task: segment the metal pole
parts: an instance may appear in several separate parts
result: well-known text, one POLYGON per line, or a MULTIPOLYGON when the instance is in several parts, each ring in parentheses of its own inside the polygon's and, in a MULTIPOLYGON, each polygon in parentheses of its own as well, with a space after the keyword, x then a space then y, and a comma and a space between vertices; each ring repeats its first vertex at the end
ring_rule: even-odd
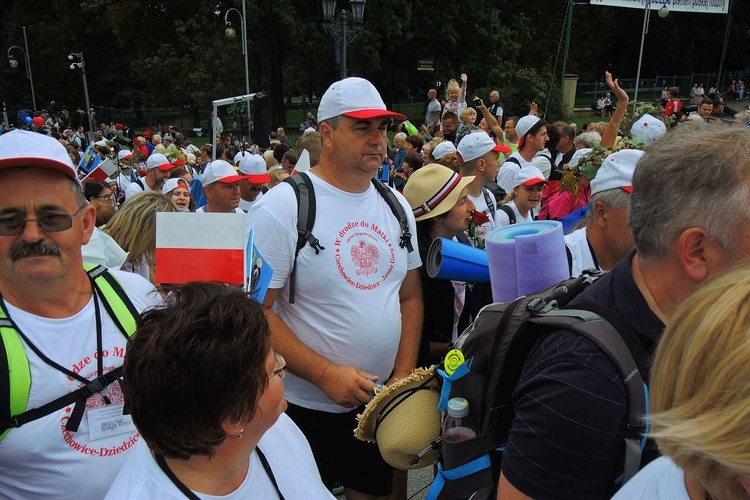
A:
POLYGON ((723 68, 728 44, 731 24, 732 18, 732 2, 733 1, 729 0, 728 11, 728 15, 722 52, 720 63, 718 79, 718 85, 717 92, 720 92, 722 88, 724 88, 723 68))
POLYGON ((24 25, 23 30, 25 49, 25 60, 27 68, 27 75, 30 81, 31 87, 32 99, 34 110, 35 112, 37 109, 33 80, 30 62, 29 52, 26 31, 25 27, 24 25))
MULTIPOLYGON (((241 22, 242 36, 242 42, 244 59, 245 73, 246 95, 250 95, 249 84, 249 71, 248 60, 247 35, 246 12, 246 0, 243 0, 242 7, 242 18, 241 22)), ((251 134, 252 130, 250 125, 251 113, 250 100, 246 97, 247 113, 247 121, 246 123, 248 131, 247 142, 249 143, 253 142, 251 134)), ((243 148, 244 150, 244 143, 243 148)))
POLYGON ((91 117, 90 108, 91 110, 90 104, 87 84, 87 80, 85 66, 84 57, 82 52, 79 53, 81 63, 80 67, 82 71, 82 77, 83 81, 85 102, 86 108, 86 112, 88 119, 90 129, 90 133, 93 134, 94 126, 91 117))
POLYGON ((573 0, 568 0, 568 5, 566 21, 566 38, 563 62, 562 64, 561 91, 564 97, 564 88, 565 76, 567 68, 567 64, 569 53, 570 41, 572 24, 573 16, 573 0))
POLYGON ((341 45, 342 43, 341 64, 341 80, 345 79, 347 76, 347 46, 348 42, 347 37, 347 28, 348 20, 347 11, 343 9, 340 15, 342 30, 342 38, 341 45))
POLYGON ((648 29, 648 25, 650 12, 651 0, 646 0, 644 19, 642 35, 639 57, 638 62, 637 73, 635 85, 634 102, 638 102, 638 92, 639 88, 641 67, 643 51, 644 47, 645 39, 648 29))

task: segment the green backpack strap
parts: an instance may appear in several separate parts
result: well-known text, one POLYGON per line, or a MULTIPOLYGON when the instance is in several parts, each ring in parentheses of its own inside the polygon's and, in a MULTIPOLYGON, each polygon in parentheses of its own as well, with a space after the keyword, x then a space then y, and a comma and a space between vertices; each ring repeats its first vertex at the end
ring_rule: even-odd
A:
MULTIPOLYGON (((27 405, 31 382, 29 362, 26 356, 21 338, 8 316, 4 303, 0 300, 0 362, 0 407, 0 418, 6 418, 23 413, 27 405)), ((0 435, 1 441, 10 429, 6 429, 0 435)))
MULTIPOLYGON (((81 393, 87 397, 92 393, 98 392, 121 376, 120 367, 91 381, 89 385, 55 400, 39 408, 26 411, 31 383, 29 363, 22 340, 1 299, 0 300, 0 422, 5 424, 0 426, 0 441, 4 438, 11 429, 51 413, 75 401, 76 394, 81 393)), ((95 288, 102 296, 105 309, 124 336, 129 339, 135 331, 138 312, 117 280, 106 268, 100 265, 84 263, 84 267, 95 288)))
POLYGON ((119 282, 104 266, 88 263, 84 263, 84 268, 91 279, 95 288, 99 291, 103 298, 103 305, 110 316, 123 334, 128 338, 132 336, 136 328, 136 318, 140 315, 119 282))

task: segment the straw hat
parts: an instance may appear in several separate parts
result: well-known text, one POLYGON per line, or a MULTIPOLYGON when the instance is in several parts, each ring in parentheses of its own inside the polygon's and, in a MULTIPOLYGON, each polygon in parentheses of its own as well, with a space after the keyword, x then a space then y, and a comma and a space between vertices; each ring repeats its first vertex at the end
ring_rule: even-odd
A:
POLYGON ((394 468, 404 470, 426 467, 434 463, 438 456, 438 449, 431 449, 419 459, 416 455, 432 446, 441 435, 441 414, 438 408, 440 393, 440 384, 434 366, 428 369, 417 368, 407 377, 383 388, 375 396, 367 405, 363 413, 356 416, 359 423, 354 432, 355 437, 363 441, 376 442, 384 460, 394 468))
POLYGON ((441 165, 432 163, 425 166, 415 172, 410 176, 403 193, 413 211, 416 221, 420 221, 435 217, 449 211, 457 202, 464 187, 474 180, 474 176, 462 177, 451 169, 441 165))

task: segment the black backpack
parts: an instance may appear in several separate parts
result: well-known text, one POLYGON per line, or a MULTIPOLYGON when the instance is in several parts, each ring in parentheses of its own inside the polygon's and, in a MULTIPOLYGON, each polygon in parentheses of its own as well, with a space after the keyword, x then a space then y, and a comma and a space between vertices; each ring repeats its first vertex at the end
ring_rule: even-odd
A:
MULTIPOLYGON (((315 251, 316 255, 325 249, 312 233, 316 215, 316 202, 313 184, 307 173, 301 172, 296 175, 285 178, 283 182, 290 184, 294 190, 298 205, 297 222, 298 239, 290 279, 289 304, 295 303, 295 290, 296 260, 300 251, 308 243, 315 251)), ((408 253, 414 251, 411 241, 411 235, 407 216, 403 207, 389 187, 377 179, 373 178, 372 183, 378 192, 384 199, 399 223, 402 233, 399 243, 399 247, 408 249, 408 253)))
POLYGON ((561 309, 594 281, 597 276, 584 276, 566 280, 542 291, 505 303, 490 304, 481 310, 474 323, 457 340, 455 348, 460 350, 466 361, 446 372, 446 366, 450 365, 449 354, 438 372, 444 380, 439 407, 444 413, 448 399, 461 396, 469 401, 470 416, 477 427, 477 437, 457 443, 443 443, 437 476, 426 498, 433 499, 442 491, 450 499, 494 499, 499 478, 502 456, 515 414, 512 397, 527 357, 539 337, 555 330, 564 330, 582 335, 599 346, 618 369, 624 382, 628 397, 627 428, 625 432, 623 484, 639 471, 645 439, 646 425, 643 418, 647 413, 647 395, 642 373, 647 373, 642 345, 630 327, 610 311, 593 304, 584 304, 575 309, 561 309))

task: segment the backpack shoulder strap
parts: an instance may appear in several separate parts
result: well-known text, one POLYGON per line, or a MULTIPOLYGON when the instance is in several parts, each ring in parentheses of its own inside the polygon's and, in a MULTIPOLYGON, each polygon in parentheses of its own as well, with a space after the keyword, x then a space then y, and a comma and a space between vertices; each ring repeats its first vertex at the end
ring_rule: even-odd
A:
POLYGON ((137 310, 119 282, 104 266, 88 263, 84 263, 84 268, 97 291, 102 295, 104 307, 117 326, 120 331, 128 338, 135 332, 136 326, 136 319, 139 315, 137 310))
MULTIPOLYGON (((19 332, 9 316, 4 304, 0 300, 0 374, 8 373, 8 380, 0 380, 0 441, 13 428, 43 417, 68 405, 82 402, 81 411, 89 396, 100 391, 123 375, 121 366, 98 377, 79 389, 64 395, 40 407, 26 411, 31 382, 29 363, 19 332)), ((128 339, 135 332, 138 313, 119 282, 104 266, 84 263, 84 268, 92 281, 94 288, 102 295, 102 302, 106 310, 124 336, 128 339)), ((76 429, 83 412, 73 412, 79 415, 77 423, 72 414, 69 422, 72 431, 76 429)))
POLYGON ((494 220, 496 211, 495 206, 494 197, 489 189, 483 187, 482 192, 486 203, 491 214, 494 220))
POLYGON ((508 216, 509 220, 509 224, 515 224, 516 222, 516 217, 514 212, 510 206, 506 205, 502 205, 498 208, 502 211, 508 216))
POLYGON ((136 179, 132 182, 134 182, 141 187, 141 189, 145 191, 145 187, 144 184, 141 179, 136 179))
MULTIPOLYGON (((0 420, 8 419, 13 415, 23 414, 27 405, 31 382, 31 377, 28 359, 25 353, 21 337, 10 319, 4 304, 0 298, 0 349, 0 420)), ((0 428, 0 441, 4 438, 11 428, 0 428)))
POLYGON ((402 233, 399 244, 401 248, 407 248, 409 253, 414 251, 414 250, 411 240, 411 234, 409 228, 408 219, 405 211, 393 192, 382 182, 377 179, 373 178, 372 183, 381 196, 383 197, 398 221, 401 228, 402 233))
POLYGON ((315 223, 316 209, 314 187, 308 173, 301 172, 296 175, 285 178, 282 182, 285 182, 292 186, 297 200, 297 227, 298 237, 292 269, 290 276, 290 280, 289 303, 293 304, 295 300, 296 262, 300 250, 308 243, 315 251, 316 255, 326 248, 321 245, 319 241, 312 233, 312 229, 315 223))
POLYGON ((504 161, 506 162, 513 163, 519 166, 520 168, 521 164, 520 161, 515 157, 511 156, 504 161))
POLYGON ((640 342, 628 344, 629 331, 621 332, 602 316, 587 310, 563 309, 554 309, 530 320, 532 323, 554 329, 564 329, 581 335, 597 345, 610 359, 618 370, 625 386, 628 400, 628 412, 625 435, 625 458, 622 485, 636 474, 640 467, 642 451, 645 446, 648 427, 645 417, 648 413, 648 390, 644 379, 645 373, 640 366, 641 362, 635 360, 642 355, 636 351, 643 349, 640 342))

